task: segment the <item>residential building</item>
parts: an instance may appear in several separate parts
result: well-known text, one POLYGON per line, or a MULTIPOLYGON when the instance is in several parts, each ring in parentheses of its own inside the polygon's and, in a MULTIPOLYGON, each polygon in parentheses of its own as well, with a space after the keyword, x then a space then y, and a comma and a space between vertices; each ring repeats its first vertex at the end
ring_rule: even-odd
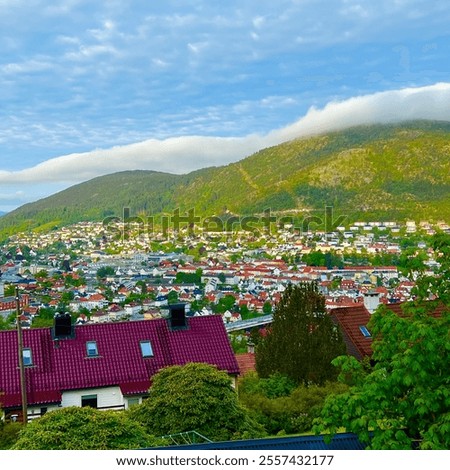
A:
MULTIPOLYGON (((233 353, 221 316, 186 317, 183 306, 171 306, 170 318, 127 322, 101 323, 72 326, 69 313, 57 315, 54 328, 40 328, 23 330, 26 387, 28 407, 28 419, 32 419, 57 408, 71 406, 90 406, 100 409, 125 409, 147 397, 153 375, 164 367, 192 362, 208 363, 228 372, 234 383, 240 369, 233 353)), ((1 398, 4 417, 21 416, 21 392, 17 343, 17 332, 13 330, 0 331, 0 389, 4 393, 1 398)))

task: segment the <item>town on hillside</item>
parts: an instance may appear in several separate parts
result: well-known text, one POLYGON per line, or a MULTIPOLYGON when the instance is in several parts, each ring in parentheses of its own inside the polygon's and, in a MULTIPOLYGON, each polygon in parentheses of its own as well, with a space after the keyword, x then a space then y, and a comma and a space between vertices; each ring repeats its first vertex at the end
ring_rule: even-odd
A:
POLYGON ((69 312, 77 324, 156 319, 167 315, 168 304, 184 302, 189 316, 221 315, 226 325, 271 315, 287 285, 315 280, 326 299, 327 310, 365 305, 370 312, 380 303, 388 304, 401 303, 410 299, 415 277, 407 274, 417 269, 433 274, 437 266, 432 249, 426 241, 437 232, 450 232, 448 224, 376 222, 356 222, 347 227, 342 226, 331 232, 315 231, 299 233, 288 226, 271 233, 238 232, 222 233, 172 233, 165 237, 130 231, 127 237, 118 237, 100 223, 84 222, 45 233, 23 233, 13 236, 1 246, 0 271, 0 317, 3 327, 14 326, 16 308, 15 289, 20 289, 21 324, 25 328, 45 325, 45 315, 50 318, 57 312, 69 312))
MULTIPOLYGON (((59 419, 93 416, 98 412, 105 419, 126 420, 139 436, 127 447, 167 446, 176 431, 200 433, 207 441, 225 441, 266 437, 273 436, 296 435, 296 445, 305 446, 298 435, 325 430, 313 427, 318 418, 327 426, 327 398, 349 389, 337 379, 336 359, 376 370, 379 323, 392 314, 399 322, 422 288, 424 279, 438 281, 447 267, 446 257, 450 227, 444 223, 356 223, 330 231, 312 230, 300 232, 287 225, 275 231, 193 232, 168 232, 150 237, 139 225, 113 230, 103 224, 85 222, 43 233, 22 233, 11 237, 0 248, 0 389, 1 395, 0 444, 8 448, 46 448, 54 445, 46 438, 40 443, 32 429, 59 419), (204 393, 216 396, 209 388, 209 383, 219 384, 220 398, 224 392, 235 405, 241 417, 228 428, 216 420, 210 427, 210 409, 192 425, 189 413, 179 412, 180 396, 187 409, 202 409, 191 402, 203 396, 198 387, 206 386, 204 393), (168 422, 144 416, 168 408, 168 422), (177 410, 175 422, 169 409, 173 404, 177 410), (182 389, 172 394, 174 384, 182 389), (162 405, 154 396, 161 393, 162 405)), ((436 328, 427 322, 417 329, 438 335, 429 347, 440 348, 446 333, 445 304, 440 303, 440 290, 429 290, 425 296, 436 328)), ((360 433, 337 436, 336 448, 341 448, 340 439, 350 439, 352 448, 364 448, 368 443, 365 426, 360 433)), ((429 381, 425 370, 429 360, 419 355, 412 366, 421 369, 419 389, 429 381)), ((400 350, 417 333, 414 323, 400 327, 408 341, 398 341, 400 350)), ((234 420, 226 399, 217 401, 225 407, 220 418, 234 420)), ((383 433, 373 446, 390 446, 391 438, 383 433)), ((415 432, 402 447, 415 445, 415 432)), ((408 371, 393 375, 412 381, 408 371)), ((114 440, 114 426, 105 425, 114 440)), ((444 358, 433 362, 439 371, 444 358)), ((442 377, 432 369, 430 377, 442 377)), ((84 449, 87 443, 73 444, 84 449)), ((77 433, 66 433, 76 439, 77 433)))

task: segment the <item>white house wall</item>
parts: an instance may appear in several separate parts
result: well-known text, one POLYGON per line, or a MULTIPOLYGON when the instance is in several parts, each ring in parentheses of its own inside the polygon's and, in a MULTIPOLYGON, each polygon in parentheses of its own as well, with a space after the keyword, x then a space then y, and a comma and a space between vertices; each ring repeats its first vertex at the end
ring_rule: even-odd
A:
POLYGON ((114 385, 114 387, 110 387, 91 389, 76 390, 63 392, 62 397, 61 406, 64 407, 75 406, 80 407, 82 396, 91 395, 97 395, 97 409, 105 409, 124 408, 126 401, 123 396, 119 387, 114 385))

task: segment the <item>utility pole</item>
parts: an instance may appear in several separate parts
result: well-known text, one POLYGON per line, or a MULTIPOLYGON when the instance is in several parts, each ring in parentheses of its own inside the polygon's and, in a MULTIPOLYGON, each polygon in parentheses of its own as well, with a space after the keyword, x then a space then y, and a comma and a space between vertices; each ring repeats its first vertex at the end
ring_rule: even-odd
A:
POLYGON ((18 356, 19 362, 20 380, 22 403, 22 421, 25 426, 28 420, 27 419, 28 413, 26 387, 26 381, 24 364, 23 355, 23 341, 22 330, 20 321, 21 313, 20 303, 19 290, 18 286, 16 286, 16 296, 15 294, 17 316, 16 317, 16 321, 18 337, 18 356))

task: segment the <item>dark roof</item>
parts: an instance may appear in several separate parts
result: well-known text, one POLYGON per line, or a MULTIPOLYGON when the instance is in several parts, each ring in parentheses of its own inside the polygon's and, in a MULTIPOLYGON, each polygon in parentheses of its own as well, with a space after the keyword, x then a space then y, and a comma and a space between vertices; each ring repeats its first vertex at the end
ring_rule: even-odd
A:
MULTIPOLYGON (((199 362, 214 365, 230 374, 239 374, 239 368, 229 342, 221 316, 187 318, 187 327, 183 329, 171 330, 167 320, 163 319, 85 325, 75 326, 75 334, 73 339, 52 340, 52 328, 23 330, 23 347, 31 349, 33 365, 26 367, 26 376, 28 400, 29 404, 60 402, 62 391, 118 385, 124 394, 144 393, 149 389, 151 377, 162 368, 173 365, 183 365, 190 362, 199 362), (144 340, 150 340, 154 357, 143 358, 139 342, 144 340), (97 343, 98 357, 87 357, 86 341, 93 341, 97 343)), ((4 407, 20 406, 20 396, 20 384, 17 351, 17 332, 14 330, 0 331, 0 389, 4 394, 1 399, 4 407)))
MULTIPOLYGON (((160 450, 312 450, 365 450, 365 445, 359 441, 356 435, 351 433, 341 433, 334 436, 329 444, 325 442, 323 436, 317 436, 313 435, 292 437, 242 440, 222 442, 216 442, 165 447, 160 448, 160 450)), ((149 448, 149 450, 155 450, 155 448, 149 448)))

